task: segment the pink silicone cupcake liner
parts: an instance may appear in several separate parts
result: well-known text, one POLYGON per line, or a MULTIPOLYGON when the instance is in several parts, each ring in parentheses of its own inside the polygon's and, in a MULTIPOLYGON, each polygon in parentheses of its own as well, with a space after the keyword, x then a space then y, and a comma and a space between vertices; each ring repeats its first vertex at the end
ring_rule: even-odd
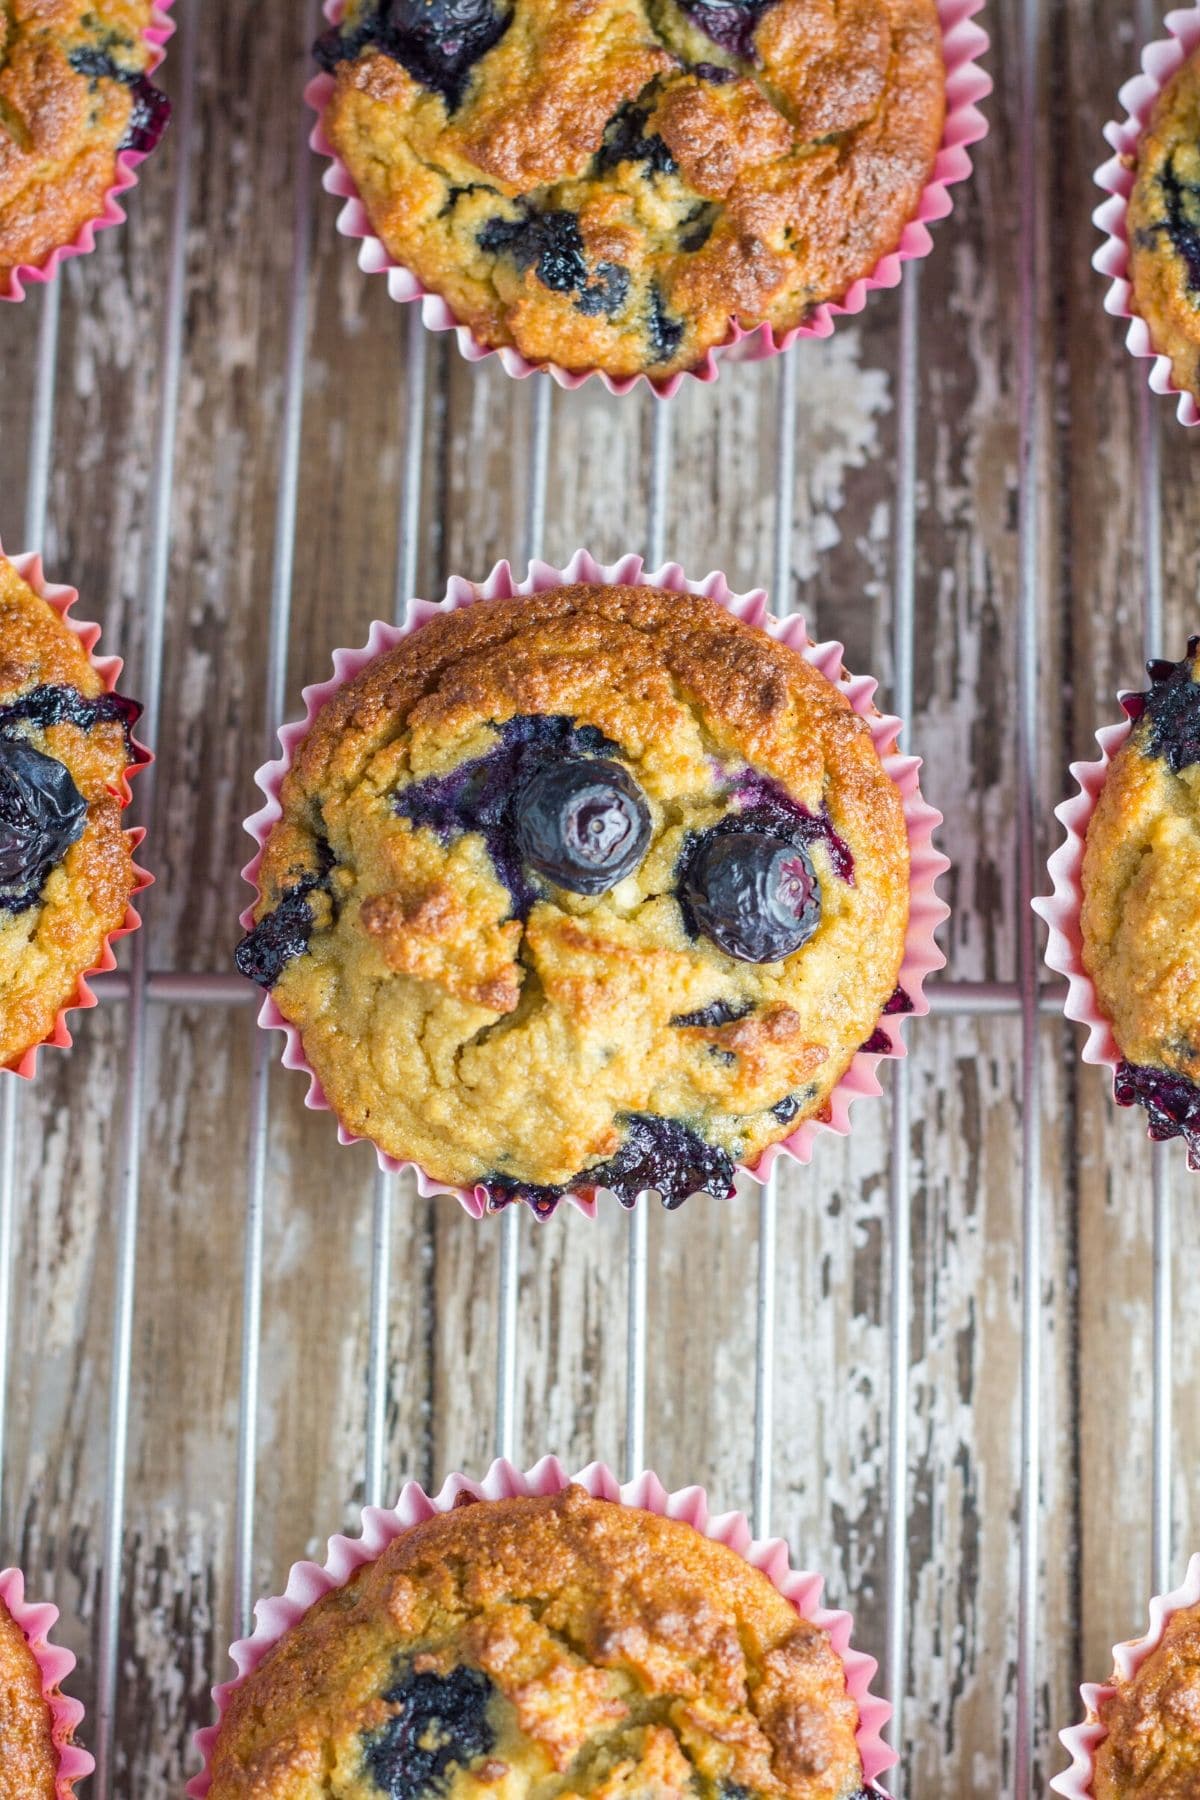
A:
MULTIPOLYGON (((121 224, 127 219, 118 199, 137 185, 137 166, 153 151, 169 118, 169 102, 162 96, 162 111, 144 144, 119 151, 116 160, 116 178, 105 194, 101 214, 86 222, 72 242, 55 248, 39 265, 19 264, 11 271, 7 285, 0 285, 0 301, 21 301, 25 296, 25 284, 41 284, 52 280, 63 260, 87 254, 95 249, 95 232, 121 224)), ((175 30, 174 22, 167 16, 174 0, 158 0, 151 10, 151 19, 143 34, 150 50, 145 75, 148 81, 164 61, 167 43, 175 30)))
MULTIPOLYGON (((1053 893, 1032 902, 1033 908, 1049 927, 1045 957, 1048 968, 1068 981, 1064 1016, 1088 1029, 1082 1054, 1083 1062, 1106 1067, 1112 1072, 1115 1102, 1125 1107, 1137 1104, 1133 1097, 1123 1097, 1118 1076, 1123 1058, 1110 1022, 1103 1016, 1093 982, 1083 964, 1081 922, 1083 865, 1087 831, 1112 760, 1132 730, 1132 717, 1102 728, 1095 735, 1101 754, 1096 761, 1071 763, 1070 772, 1080 790, 1055 808, 1055 816, 1065 829, 1065 839, 1047 862, 1053 893)), ((1189 1155, 1189 1166, 1198 1166, 1189 1155)))
MULTIPOLYGON (((897 286, 905 262, 926 257, 933 246, 928 226, 951 213, 951 186, 968 178, 972 165, 968 147, 982 140, 989 127, 977 104, 991 92, 992 82, 977 61, 989 49, 989 37, 974 20, 985 0, 937 0, 946 75, 946 113, 942 142, 929 180, 895 250, 882 257, 870 276, 855 281, 840 301, 819 304, 804 323, 777 335, 769 324, 745 331, 735 321, 725 342, 710 351, 695 368, 658 380, 642 373, 618 378, 601 371, 571 371, 552 363, 533 363, 512 346, 494 348, 481 342, 469 327, 458 322, 445 299, 425 288, 411 271, 393 259, 374 231, 351 175, 324 133, 322 116, 335 82, 324 72, 311 79, 304 96, 319 117, 309 140, 314 150, 330 162, 322 181, 325 188, 344 202, 336 222, 339 234, 359 242, 358 261, 364 273, 386 273, 390 297, 399 302, 420 301, 422 322, 430 331, 454 331, 460 353, 470 363, 496 356, 507 373, 519 380, 543 369, 563 388, 576 389, 594 374, 612 394, 625 394, 644 380, 660 398, 673 396, 686 375, 707 383, 717 379, 721 362, 759 361, 781 353, 799 338, 828 338, 840 316, 859 314, 872 290, 897 286)), ((325 17, 336 26, 344 11, 344 0, 324 0, 325 17)))
MULTIPOLYGON (((101 632, 100 626, 69 617, 79 597, 76 588, 46 581, 40 554, 26 553, 6 557, 0 544, 0 557, 8 561, 32 589, 56 610, 80 642, 108 692, 114 691, 123 666, 122 658, 93 654, 101 632)), ((97 997, 87 983, 91 975, 108 972, 117 965, 111 945, 139 928, 142 918, 130 900, 122 925, 106 938, 99 961, 80 976, 74 995, 58 1012, 53 1031, 7 1069, 12 1073, 31 1080, 36 1073, 38 1051, 46 1045, 67 1049, 73 1042, 66 1015, 73 1010, 89 1010, 97 1004, 97 997)), ((130 803, 129 779, 154 760, 152 753, 133 736, 130 741, 134 759, 121 777, 120 794, 124 807, 130 803)), ((137 896, 152 884, 154 877, 135 863, 133 867, 134 885, 130 893, 137 896)), ((139 827, 125 832, 131 850, 136 850, 145 838, 145 830, 139 827)))
POLYGON ((451 1511, 463 1493, 480 1500, 551 1495, 575 1482, 594 1497, 688 1523, 711 1540, 724 1544, 762 1571, 801 1616, 827 1632, 844 1667, 847 1689, 859 1707, 858 1745, 865 1781, 871 1784, 898 1759, 881 1737, 891 1716, 891 1705, 869 1691, 878 1666, 873 1658, 851 1647, 852 1615, 822 1607, 823 1577, 792 1569, 787 1546, 781 1539, 753 1540, 746 1516, 739 1512, 710 1514, 705 1489, 694 1485, 670 1493, 650 1471, 623 1485, 606 1465, 596 1461, 571 1477, 556 1457, 546 1456, 525 1474, 503 1459, 494 1462, 481 1482, 456 1473, 447 1478, 437 1496, 429 1496, 415 1481, 404 1485, 395 1509, 365 1508, 360 1537, 333 1536, 323 1565, 304 1560, 293 1565, 282 1595, 256 1603, 254 1634, 233 1644, 229 1653, 237 1672, 235 1678, 212 1689, 218 1723, 197 1732, 195 1743, 204 1767, 186 1788, 191 1800, 205 1800, 211 1784, 209 1760, 231 1695, 293 1624, 323 1595, 346 1584, 358 1568, 377 1559, 394 1539, 427 1518, 451 1511))
POLYGON ((1070 1767, 1052 1779, 1050 1787, 1068 1800, 1092 1800, 1095 1756, 1108 1734, 1100 1718, 1101 1707, 1115 1696, 1117 1679, 1128 1683, 1160 1641, 1173 1614, 1200 1603, 1200 1554, 1192 1556, 1183 1584, 1168 1594, 1150 1600, 1148 1629, 1143 1636, 1114 1646, 1112 1678, 1104 1684, 1084 1683, 1080 1690, 1086 1714, 1084 1722, 1059 1732, 1060 1740, 1072 1759, 1070 1767))
MULTIPOLYGON (((647 573, 642 557, 631 553, 612 565, 602 565, 581 549, 562 570, 537 560, 519 581, 506 561, 498 564, 481 584, 452 577, 440 603, 412 599, 403 625, 374 622, 364 646, 334 651, 332 679, 304 688, 305 716, 280 728, 281 757, 260 767, 255 778, 267 802, 244 823, 259 848, 242 873, 257 893, 263 846, 281 811, 279 789, 296 749, 325 703, 370 662, 439 614, 488 600, 531 594, 570 583, 644 584, 671 592, 704 595, 795 650, 839 688, 859 715, 867 719, 880 760, 902 796, 910 847, 910 916, 896 1000, 829 1098, 829 1118, 805 1120, 789 1137, 768 1147, 748 1173, 763 1182, 780 1154, 807 1164, 820 1133, 848 1134, 850 1107, 860 1097, 882 1094, 876 1071, 880 1058, 905 1056, 901 1016, 927 1014, 924 979, 946 963, 934 935, 950 910, 936 893, 936 882, 950 864, 931 842, 943 816, 923 800, 919 785, 920 758, 901 754, 896 747, 902 722, 874 709, 875 679, 847 673, 840 642, 813 643, 798 616, 778 620, 769 615, 765 590, 736 594, 719 571, 691 582, 677 563, 647 573)), ((298 1029, 287 1022, 268 993, 258 1014, 258 1025, 283 1033, 282 1065, 308 1075, 307 1107, 331 1111, 320 1081, 306 1059, 298 1029)), ((413 1168, 420 1195, 453 1193, 474 1218, 488 1209, 483 1189, 455 1187, 435 1179, 416 1164, 398 1161, 376 1147, 379 1166, 387 1173, 413 1168)), ((565 1196, 580 1211, 594 1216, 596 1197, 565 1196)), ((343 1145, 360 1141, 338 1121, 338 1136, 343 1145)), ((252 905, 240 915, 244 929, 253 925, 252 905)))
POLYGON ((41 1672, 43 1694, 51 1713, 53 1742, 58 1754, 56 1800, 73 1800, 76 1782, 92 1774, 94 1758, 72 1740, 85 1714, 80 1702, 61 1693, 61 1684, 77 1666, 72 1652, 49 1641, 49 1635, 60 1617, 57 1608, 48 1603, 37 1604, 26 1601, 23 1574, 17 1567, 0 1571, 0 1598, 24 1634, 41 1672))
POLYGON ((1187 427, 1200 423, 1200 409, 1195 398, 1175 385, 1170 357, 1155 351, 1146 322, 1133 309, 1131 283, 1127 277, 1129 254, 1127 206, 1135 181, 1137 145, 1159 93, 1183 62, 1200 44, 1200 5, 1168 12, 1165 24, 1169 37, 1149 43, 1141 54, 1142 73, 1125 83, 1117 96, 1127 115, 1104 126, 1104 137, 1115 152, 1095 173, 1095 181, 1108 197, 1093 213, 1093 221, 1106 240, 1093 257, 1093 266, 1110 281, 1104 304, 1109 314, 1129 321, 1126 337, 1127 348, 1136 358, 1151 359, 1148 381, 1154 393, 1177 396, 1177 417, 1187 427))

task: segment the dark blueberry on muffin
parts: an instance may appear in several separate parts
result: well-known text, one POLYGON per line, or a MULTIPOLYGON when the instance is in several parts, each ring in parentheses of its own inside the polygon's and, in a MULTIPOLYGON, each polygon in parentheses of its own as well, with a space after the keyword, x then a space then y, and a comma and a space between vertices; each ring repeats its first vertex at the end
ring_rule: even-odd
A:
POLYGON ((333 76, 322 124, 390 258, 409 269, 489 348, 512 347, 533 363, 663 380, 699 365, 740 326, 786 331, 805 323, 816 306, 839 299, 898 245, 932 170, 944 126, 945 82, 936 0, 862 0, 815 16, 805 0, 465 0, 348 0, 343 22, 317 44, 317 60, 333 76))
POLYGON ((47 875, 84 832, 88 806, 65 765, 33 748, 28 742, 0 735, 0 909, 19 911, 36 904, 47 875))
POLYGON ((365 1738, 363 1760, 377 1788, 391 1800, 420 1800, 424 1796, 436 1797, 447 1789, 452 1768, 468 1769, 492 1750, 496 1734, 488 1716, 488 1704, 494 1689, 484 1673, 461 1665, 442 1675, 432 1670, 417 1672, 410 1666, 382 1695, 384 1702, 395 1711, 387 1724, 365 1738))
POLYGON ((129 836, 122 828, 125 770, 144 758, 131 739, 141 709, 135 702, 108 692, 77 637, 54 608, 25 582, 12 564, 0 556, 0 932, 0 1067, 13 1066, 51 1033, 59 1010, 73 1001, 80 977, 99 961, 106 939, 122 925, 135 880, 129 836))
POLYGON ((340 61, 352 60, 368 48, 395 60, 419 83, 441 95, 451 111, 460 103, 470 72, 479 59, 503 36, 511 20, 511 12, 489 0, 369 0, 358 11, 349 30, 332 29, 319 40, 315 53, 322 67, 333 70, 340 61))
POLYGON ((1152 1137, 1184 1137, 1192 1166, 1200 1167, 1200 914, 1194 897, 1200 890, 1200 638, 1193 638, 1182 663, 1151 662, 1149 690, 1124 699, 1132 729, 1109 766, 1088 828, 1082 874, 1082 961, 1094 984, 1100 1010, 1111 1023, 1122 1060, 1114 1087, 1117 1101, 1146 1107, 1152 1137))
POLYGON ((690 855, 681 887, 694 928, 731 956, 750 963, 776 963, 794 952, 812 935, 820 919, 820 888, 811 860, 803 846, 765 832, 710 833, 690 855))
POLYGON ((517 1199, 544 1215, 568 1192, 611 1191, 626 1205, 646 1190, 673 1207, 692 1193, 729 1194, 735 1170, 820 1111, 896 991, 908 918, 908 842, 900 796, 878 757, 867 722, 798 654, 706 598, 631 587, 575 586, 440 613, 369 664, 318 713, 281 784, 281 814, 263 849, 259 898, 238 965, 270 989, 344 1126, 449 1185, 484 1192, 494 1210, 517 1199))
POLYGON ((144 34, 151 22, 151 0, 57 0, 52 7, 20 1, 0 8, 0 293, 10 289, 17 266, 41 267, 55 250, 73 243, 85 225, 103 215, 106 195, 117 179, 117 159, 122 150, 150 151, 161 137, 171 107, 146 74, 152 52, 144 34))
POLYGON ((684 1522, 588 1495, 574 1485, 544 1498, 470 1499, 404 1530, 345 1584, 317 1600, 228 1694, 209 1758, 210 1800, 289 1800, 318 1786, 357 1800, 535 1800, 558 1794, 574 1800, 862 1800, 858 1704, 848 1689, 846 1666, 826 1629, 801 1615, 761 1570, 684 1522))
POLYGON ((610 760, 585 758, 550 762, 533 775, 516 796, 516 837, 526 864, 548 880, 577 894, 603 894, 637 869, 648 846, 652 830, 650 812, 636 782, 621 765, 610 760))

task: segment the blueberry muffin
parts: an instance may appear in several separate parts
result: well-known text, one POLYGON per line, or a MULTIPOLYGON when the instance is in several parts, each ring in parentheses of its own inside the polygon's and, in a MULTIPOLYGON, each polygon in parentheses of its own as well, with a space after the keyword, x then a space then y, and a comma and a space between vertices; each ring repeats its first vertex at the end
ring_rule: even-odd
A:
POLYGON ((130 734, 142 708, 119 694, 108 693, 78 639, 51 605, 35 593, 10 563, 0 556, 0 1068, 13 1065, 52 1032, 58 1011, 74 997, 79 977, 98 963, 106 938, 122 924, 135 880, 130 841, 122 826, 125 770, 141 758, 130 734))
POLYGON ((106 193, 114 184, 119 151, 151 149, 162 133, 170 103, 147 79, 149 47, 143 35, 151 20, 151 0, 8 0, 0 9, 0 294, 10 286, 13 270, 20 265, 41 266, 53 250, 72 243, 84 225, 102 215, 106 193))
POLYGON ((896 993, 908 917, 908 841, 899 793, 880 762, 867 725, 803 658, 707 599, 638 587, 565 586, 532 597, 482 602, 436 618, 370 664, 320 711, 282 784, 282 815, 266 843, 254 927, 237 952, 240 969, 270 990, 345 1125, 445 1182, 483 1189, 494 1208, 516 1197, 549 1212, 564 1191, 611 1190, 627 1203, 652 1188, 670 1205, 697 1191, 728 1194, 734 1168, 825 1109, 830 1093, 896 993))
POLYGON ((1156 100, 1147 128, 1138 143, 1136 180, 1129 201, 1128 226, 1133 307, 1146 321, 1155 350, 1170 357, 1175 385, 1200 397, 1200 54, 1187 59, 1156 100))
POLYGON ((1153 1138, 1184 1137, 1192 1167, 1200 1167, 1200 852, 1200 638, 1193 638, 1183 663, 1151 662, 1149 691, 1123 700, 1134 727, 1110 765, 1088 829, 1082 875, 1082 958, 1104 1016, 1111 1022, 1122 1059, 1114 1086, 1118 1101, 1147 1108, 1153 1138))
POLYGON ((42 1672, 21 1627, 0 1598, 0 1800, 57 1800, 59 1757, 53 1738, 53 1723, 50 1707, 43 1693, 42 1672))
POLYGON ((932 169, 943 127, 945 82, 935 0, 852 0, 842 7, 799 0, 349 0, 343 21, 316 46, 317 61, 335 78, 323 121, 330 142, 351 172, 375 232, 389 251, 489 347, 514 346, 530 361, 658 378, 692 368, 728 337, 732 320, 784 330, 802 323, 818 303, 836 300, 896 247, 932 169))
POLYGON ((1107 1733, 1096 1754, 1092 1792, 1097 1800, 1187 1800, 1200 1792, 1200 1607, 1192 1607, 1173 1615, 1158 1646, 1146 1658, 1129 1681, 1113 1676, 1116 1692, 1102 1704, 1099 1717, 1107 1733))
POLYGON ((844 1668, 825 1631, 800 1617, 760 1571, 687 1524, 591 1497, 574 1485, 551 1497, 468 1502, 413 1527, 297 1621, 232 1695, 211 1756, 211 1800, 284 1800, 320 1789, 348 1800, 523 1800, 527 1796, 604 1800, 846 1800, 864 1795, 856 1703, 847 1691, 844 1668))

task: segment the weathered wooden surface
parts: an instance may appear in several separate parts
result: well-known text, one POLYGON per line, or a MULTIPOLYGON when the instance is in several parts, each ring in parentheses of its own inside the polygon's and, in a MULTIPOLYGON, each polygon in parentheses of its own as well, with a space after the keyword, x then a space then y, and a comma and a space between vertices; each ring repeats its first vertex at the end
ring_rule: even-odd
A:
MULTIPOLYGON (((197 49, 162 727, 148 858, 160 879, 146 909, 151 967, 225 971, 236 934, 252 771, 268 745, 265 660, 279 478, 306 37, 302 8, 180 0, 197 49)), ((924 1020, 912 1028, 913 1244, 904 1792, 927 1799, 1012 1791, 1021 1459, 1021 1027, 1016 1014, 924 1020)), ((115 1792, 145 1800, 179 1794, 233 1627, 233 1517, 253 1008, 151 1006, 133 1356, 115 1792)), ((1019 10, 991 7, 992 131, 920 277, 915 700, 907 741, 927 758, 927 792, 947 813, 950 979, 1016 980, 1018 252, 1019 10)), ((1140 476, 1147 419, 1162 451, 1157 506, 1172 653, 1197 622, 1195 451, 1163 402, 1149 408, 1089 266, 1099 129, 1141 41, 1124 3, 1046 0, 1039 25, 1040 388, 1046 411, 1039 546, 1039 857, 1057 840, 1051 809, 1118 687, 1139 676, 1148 525, 1140 476)), ((1151 1161, 1138 1118, 1116 1114, 1069 1026, 1043 1022, 1041 1598, 1036 1691, 1040 1792, 1081 1675, 1104 1673, 1108 1645, 1140 1624, 1151 1585, 1151 1161)), ((19 1105, 17 1246, 0 1550, 61 1606, 85 1702, 95 1690, 126 1021, 119 999, 82 1019, 71 1056, 49 1055, 19 1105)), ((780 1193, 773 1526, 857 1613, 859 1642, 884 1647, 889 1343, 889 1105, 863 1105, 852 1137, 783 1175, 780 1193)), ((272 1076, 254 1581, 265 1592, 363 1500, 373 1169, 367 1149, 339 1150, 327 1118, 305 1113, 297 1078, 272 1076)), ((140 687, 170 231, 181 145, 178 130, 144 171, 129 226, 65 274, 45 551, 53 574, 76 581, 140 687)), ((393 608, 404 456, 407 320, 333 232, 334 205, 311 180, 312 268, 287 692, 327 671, 329 651, 393 608)), ((828 343, 800 347, 792 603, 889 687, 895 581, 898 297, 882 294, 828 343)), ((749 1506, 753 1457, 757 1208, 753 1195, 650 1219, 647 1457, 669 1483, 706 1482, 719 1506, 749 1506)), ((392 1208, 387 1482, 482 1467, 493 1451, 499 1232, 403 1189, 392 1208)), ((522 1236, 518 1454, 622 1460, 625 1424, 627 1223, 567 1214, 522 1236)), ((419 591, 524 551, 532 387, 465 364, 443 338, 429 343, 419 591)), ((673 406, 667 548, 694 573, 719 565, 744 587, 772 577, 777 363, 684 389, 673 406)), ((651 413, 646 397, 615 401, 594 386, 554 398, 545 553, 559 559, 581 542, 606 557, 645 541, 651 413)), ((0 533, 21 548, 42 294, 0 313, 0 533)), ((1200 1447, 1200 1331, 1183 1277, 1175 1281, 1174 1571, 1200 1539, 1192 1474, 1200 1447)), ((1171 1156, 1177 1270, 1199 1249, 1192 1180, 1171 1156)), ((185 62, 177 38, 166 80, 178 92, 185 62)))

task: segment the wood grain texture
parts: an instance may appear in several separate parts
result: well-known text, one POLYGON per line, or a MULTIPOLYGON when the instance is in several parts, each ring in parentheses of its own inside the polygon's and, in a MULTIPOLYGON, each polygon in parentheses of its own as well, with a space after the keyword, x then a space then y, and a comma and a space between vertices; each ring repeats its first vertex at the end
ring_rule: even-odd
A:
MULTIPOLYGON (((1168 654, 1198 625, 1196 445, 1146 393, 1089 267, 1100 128, 1146 34, 1117 0, 1043 0, 1038 26, 1038 216, 1019 210, 1021 6, 990 6, 991 132, 928 261, 905 276, 918 319, 914 703, 905 740, 926 757, 926 791, 946 812, 949 980, 1017 980, 1019 244, 1038 232, 1037 376, 1045 420, 1038 512, 1038 859, 1058 840, 1051 809, 1144 656, 1143 606, 1159 546, 1168 654)), ((305 308, 286 706, 398 602, 411 338, 409 316, 358 270, 304 147, 300 108, 311 17, 242 0, 179 0, 195 31, 194 123, 186 215, 182 374, 171 486, 163 713, 147 855, 160 879, 145 911, 151 967, 226 971, 236 934, 253 770, 268 749, 268 624, 285 524, 288 331, 305 308), (307 180, 311 254, 300 289, 293 285, 296 184, 307 180)), ((1021 1457, 1022 1025, 1012 1013, 924 1020, 912 1028, 907 1567, 900 1791, 930 1800, 1013 1791, 1021 1457)), ((133 1341, 114 1792, 124 1800, 178 1796, 235 1621, 234 1560, 243 1253, 256 1043, 252 1004, 150 1006, 133 1341)), ((1116 1112, 1072 1029, 1048 1014, 1041 1023, 1041 1400, 1035 1792, 1060 1761, 1054 1731, 1074 1716, 1077 1680, 1105 1673, 1109 1644, 1140 1626, 1151 1589, 1152 1162, 1140 1118, 1116 1112)), ((94 1701, 128 1009, 118 998, 79 1020, 77 1045, 20 1094, 8 1425, 0 1486, 0 1551, 60 1605, 84 1703, 94 1701)), ((857 1614, 859 1642, 881 1655, 886 1642, 892 1163, 890 1105, 880 1100, 779 1184, 772 1526, 857 1614)), ((252 1585, 269 1592, 365 1499, 375 1162, 302 1106, 302 1082, 276 1069, 270 1078, 252 1585)), ((45 546, 52 574, 78 583, 136 693, 145 681, 155 468, 163 416, 166 280, 181 146, 178 131, 143 169, 129 224, 64 273, 45 546)), ((900 296, 882 293, 828 342, 799 345, 790 603, 892 694, 897 577, 900 296)), ((647 1458, 669 1483, 704 1482, 721 1508, 752 1503, 758 1207, 750 1191, 648 1219, 647 1458)), ((390 1197, 385 1486, 485 1466, 494 1448, 500 1232, 398 1183, 390 1197)), ((615 1207, 592 1224, 572 1212, 521 1230, 515 1416, 519 1460, 553 1449, 571 1463, 625 1458, 629 1222, 615 1207)), ((429 336, 416 556, 419 592, 527 553, 533 389, 429 336)), ((739 587, 770 583, 775 565, 778 363, 729 369, 715 387, 685 386, 671 407, 666 546, 692 575, 720 566, 739 587)), ((647 542, 653 402, 609 397, 595 385, 553 397, 544 553, 559 561, 583 543, 605 559, 647 542)), ((1184 1274, 1200 1253, 1193 1180, 1173 1153, 1173 1572, 1200 1541, 1200 1332, 1184 1274)), ((43 295, 0 311, 0 535, 22 548, 43 295)), ((178 95, 185 74, 177 38, 165 79, 178 95)))

